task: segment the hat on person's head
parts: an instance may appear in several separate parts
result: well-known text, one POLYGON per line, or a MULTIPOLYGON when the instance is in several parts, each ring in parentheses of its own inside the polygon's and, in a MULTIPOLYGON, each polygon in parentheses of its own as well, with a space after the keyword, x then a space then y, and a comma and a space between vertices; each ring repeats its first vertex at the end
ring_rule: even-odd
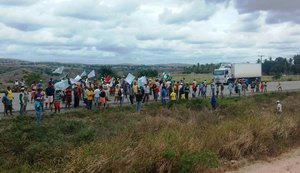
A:
POLYGON ((41 100, 41 97, 37 97, 36 100, 41 100))
POLYGON ((23 88, 22 86, 21 90, 25 90, 24 86, 23 88))
POLYGON ((280 103, 280 101, 278 99, 276 103, 280 103))

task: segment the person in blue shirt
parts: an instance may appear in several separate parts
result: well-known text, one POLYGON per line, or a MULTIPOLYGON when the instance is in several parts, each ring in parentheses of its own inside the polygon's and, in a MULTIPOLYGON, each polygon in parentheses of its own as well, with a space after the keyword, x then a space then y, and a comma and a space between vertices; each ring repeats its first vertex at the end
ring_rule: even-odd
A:
POLYGON ((42 116, 43 109, 41 101, 42 98, 41 97, 37 97, 34 105, 35 106, 35 110, 37 118, 37 122, 39 127, 41 126, 42 116))
POLYGON ((6 91, 4 96, 2 98, 2 102, 4 106, 4 116, 7 115, 8 115, 8 111, 10 111, 10 115, 12 115, 12 103, 8 97, 8 92, 6 91))
POLYGON ((234 86, 233 82, 230 82, 228 86, 229 91, 229 95, 232 96, 233 92, 234 86))
POLYGON ((212 94, 210 101, 212 108, 214 111, 216 108, 216 103, 217 105, 215 94, 212 94))
POLYGON ((167 91, 165 86, 162 86, 161 95, 161 102, 164 106, 166 103, 166 101, 167 91))

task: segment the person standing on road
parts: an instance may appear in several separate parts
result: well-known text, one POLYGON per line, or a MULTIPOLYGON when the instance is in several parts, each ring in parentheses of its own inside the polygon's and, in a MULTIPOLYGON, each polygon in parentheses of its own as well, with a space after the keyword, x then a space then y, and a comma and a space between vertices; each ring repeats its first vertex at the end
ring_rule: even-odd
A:
POLYGON ((190 87, 190 86, 187 82, 186 85, 184 87, 185 99, 188 100, 189 99, 190 87))
POLYGON ((146 103, 144 102, 148 103, 149 99, 150 92, 150 88, 149 84, 145 84, 144 89, 144 91, 145 95, 144 93, 143 103, 146 103))
POLYGON ((220 87, 221 93, 221 98, 223 98, 224 94, 224 84, 222 82, 220 87))
POLYGON ((261 82, 260 84, 260 88, 261 92, 264 92, 264 82, 261 82))
POLYGON ((46 100, 45 107, 46 109, 49 103, 49 107, 52 113, 52 105, 53 103, 55 90, 52 84, 52 83, 49 82, 48 86, 45 91, 46 95, 46 100))
POLYGON ((87 101, 87 109, 90 110, 92 109, 92 104, 94 92, 92 90, 90 86, 86 91, 87 101))
POLYGON ((20 115, 23 115, 24 109, 24 88, 21 88, 21 92, 19 94, 19 98, 20 110, 19 111, 20 115))
POLYGON ((27 111, 27 107, 29 100, 29 94, 26 87, 25 89, 24 87, 24 101, 23 112, 26 113, 27 111))
POLYGON ((267 82, 265 82, 264 85, 264 93, 267 93, 267 82))
POLYGON ((139 113, 140 113, 142 105, 143 94, 142 96, 141 90, 138 90, 137 94, 136 95, 136 112, 139 113))
POLYGON ((8 97, 8 92, 6 91, 4 96, 2 98, 2 102, 4 106, 4 116, 7 115, 8 117, 8 112, 9 110, 11 116, 12 114, 12 104, 8 97))
POLYGON ((161 89, 161 102, 164 106, 166 103, 167 91, 165 85, 164 87, 164 83, 161 89))
POLYGON ((33 83, 31 85, 31 102, 32 104, 34 100, 35 102, 35 97, 37 89, 37 86, 35 81, 33 81, 33 83))
POLYGON ((233 82, 230 82, 228 86, 229 94, 229 96, 232 96, 233 92, 234 86, 233 82))
POLYGON ((54 96, 54 101, 53 105, 54 103, 55 113, 59 112, 57 113, 60 113, 60 103, 62 98, 62 94, 60 90, 56 90, 54 96))
MULTIPOLYGON (((11 105, 12 106, 13 105, 13 101, 14 97, 13 96, 13 92, 11 88, 9 87, 7 87, 7 91, 8 95, 7 94, 9 101, 10 99, 11 105)), ((13 107, 12 108, 13 110, 13 107)))
POLYGON ((41 126, 42 117, 43 107, 41 101, 42 98, 41 97, 37 97, 34 105, 35 106, 35 110, 37 118, 37 122, 39 127, 41 126))
POLYGON ((282 92, 282 87, 280 82, 279 81, 277 86, 278 92, 282 92))
POLYGON ((215 85, 214 80, 212 80, 211 87, 211 94, 214 95, 215 95, 215 90, 216 86, 215 85))
POLYGON ((95 108, 97 105, 99 108, 99 100, 100 94, 100 90, 97 86, 96 89, 94 91, 94 104, 95 108))
POLYGON ((102 88, 104 87, 100 87, 100 109, 102 104, 103 104, 103 110, 105 108, 106 104, 106 91, 102 88))
POLYGON ((238 95, 241 96, 242 84, 239 82, 238 81, 237 87, 238 95))
POLYGON ((80 107, 79 106, 81 92, 81 89, 75 84, 73 89, 74 103, 74 108, 80 107))

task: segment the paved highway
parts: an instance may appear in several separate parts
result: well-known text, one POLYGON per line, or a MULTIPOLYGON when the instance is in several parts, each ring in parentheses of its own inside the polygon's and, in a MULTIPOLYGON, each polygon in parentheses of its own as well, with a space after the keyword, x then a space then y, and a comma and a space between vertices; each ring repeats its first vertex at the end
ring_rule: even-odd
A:
MULTIPOLYGON (((284 91, 293 90, 300 90, 300 81, 288 81, 286 82, 281 82, 281 85, 284 91)), ((277 91, 277 88, 278 82, 268 82, 267 85, 268 91, 277 91)), ((18 110, 19 110, 18 94, 19 93, 14 93, 13 107, 15 111, 18 110)), ((27 110, 34 110, 34 107, 32 103, 29 103, 27 107, 27 110)), ((228 87, 226 86, 225 85, 224 93, 225 95, 229 95, 228 87)), ((3 116, 3 106, 4 105, 0 106, 0 112, 1 112, 0 116, 3 116)), ((209 85, 208 88, 207 95, 209 95, 211 94, 210 87, 209 85)), ((124 102, 127 103, 130 101, 126 99, 125 98, 124 102)), ((2 93, 0 95, 2 98, 4 94, 2 93)), ((153 96, 150 96, 151 101, 153 98, 153 96)), ((80 104, 83 105, 83 103, 81 100, 80 104)), ((61 103, 61 107, 64 107, 63 103, 62 105, 61 103)), ((111 100, 113 100, 113 98, 108 98, 111 100)), ((250 89, 249 90, 247 93, 250 93, 250 89)), ((112 102, 108 102, 111 103, 112 105, 112 102)), ((250 88, 250 86, 248 87, 250 88)))

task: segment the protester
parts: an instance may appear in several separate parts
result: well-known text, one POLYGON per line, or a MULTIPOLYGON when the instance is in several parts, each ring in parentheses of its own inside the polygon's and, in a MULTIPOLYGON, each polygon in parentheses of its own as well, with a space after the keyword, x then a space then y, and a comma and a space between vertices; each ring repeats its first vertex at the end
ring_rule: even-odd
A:
POLYGON ((261 92, 264 92, 264 85, 265 87, 264 82, 261 82, 260 84, 260 88, 261 92))
POLYGON ((145 94, 144 93, 143 103, 146 103, 144 102, 148 103, 149 99, 150 92, 150 88, 149 84, 145 84, 144 86, 144 90, 145 94))
POLYGON ((239 82, 238 81, 237 87, 238 95, 241 96, 242 84, 239 82))
POLYGON ((79 104, 81 92, 80 86, 79 88, 75 83, 73 90, 74 102, 74 108, 80 107, 79 106, 79 104))
POLYGON ((216 84, 216 98, 218 98, 220 90, 219 84, 216 84))
POLYGON ((185 98, 187 101, 189 99, 190 87, 190 86, 187 82, 184 88, 184 92, 185 98))
POLYGON ((99 104, 100 93, 100 89, 97 87, 94 91, 94 104, 95 108, 97 105, 99 108, 100 102, 99 104))
POLYGON ((25 89, 24 87, 24 92, 23 101, 24 99, 23 104, 24 102, 23 108, 23 112, 26 113, 27 111, 27 107, 29 100, 29 94, 26 87, 25 89))
POLYGON ((278 92, 282 92, 282 87, 280 82, 278 82, 277 88, 278 92))
POLYGON ((264 93, 267 93, 267 82, 264 82, 264 93))
POLYGON ((52 105, 53 103, 55 90, 51 82, 49 82, 48 86, 45 91, 46 95, 46 100, 45 107, 46 109, 49 103, 49 107, 52 113, 52 105))
POLYGON ((21 88, 21 92, 19 94, 19 98, 20 110, 19 111, 20 115, 23 115, 24 109, 24 92, 25 88, 21 88))
POLYGON ((221 94, 221 98, 223 98, 224 94, 224 87, 223 82, 220 86, 221 94))
POLYGON ((215 95, 213 93, 210 100, 210 102, 213 110, 217 109, 216 108, 216 104, 217 104, 215 95))
POLYGON ((161 91, 161 102, 164 106, 166 103, 167 91, 165 86, 163 84, 161 91))
POLYGON ((124 99, 124 95, 125 93, 123 87, 121 86, 118 93, 120 106, 123 104, 124 99))
POLYGON ((53 105, 54 103, 55 113, 59 112, 57 113, 60 113, 60 104, 62 97, 61 91, 60 90, 56 90, 54 96, 54 101, 53 105))
POLYGON ((142 105, 142 102, 143 96, 141 92, 141 90, 138 90, 137 94, 136 95, 136 112, 140 113, 142 105))
POLYGON ((7 115, 8 117, 8 110, 10 113, 11 116, 12 114, 12 103, 9 99, 8 96, 8 92, 6 91, 4 96, 2 98, 2 102, 4 106, 4 116, 7 115))
POLYGON ((157 85, 158 84, 153 84, 153 96, 155 101, 157 102, 158 101, 159 93, 159 89, 157 85))
POLYGON ((35 106, 35 110, 37 118, 37 122, 39 127, 41 126, 43 108, 41 101, 42 98, 41 97, 37 97, 34 105, 35 106))
POLYGON ((92 104, 94 92, 92 90, 90 86, 86 91, 87 101, 86 99, 87 103, 87 109, 90 110, 92 109, 92 104))
POLYGON ((119 96, 120 92, 119 94, 120 89, 118 85, 116 85, 115 90, 115 94, 114 101, 115 105, 119 100, 119 96))
POLYGON ((215 95, 215 91, 216 85, 214 81, 215 80, 212 80, 211 87, 211 95, 215 95))
POLYGON ((72 89, 70 85, 65 91, 65 95, 66 101, 65 108, 69 108, 70 110, 72 99, 72 89))
POLYGON ((34 100, 35 102, 35 95, 37 90, 37 86, 35 81, 33 81, 33 83, 31 85, 31 104, 34 100))
POLYGON ((100 87, 100 103, 99 107, 101 108, 102 103, 103 105, 103 110, 105 108, 106 104, 106 91, 102 88, 104 87, 100 87))
POLYGON ((276 103, 277 103, 276 109, 278 114, 279 113, 282 113, 282 105, 278 99, 276 103))
POLYGON ((7 95, 9 100, 13 110, 13 103, 12 105, 14 97, 13 96, 13 92, 11 88, 9 87, 7 87, 7 91, 8 95, 7 95))

